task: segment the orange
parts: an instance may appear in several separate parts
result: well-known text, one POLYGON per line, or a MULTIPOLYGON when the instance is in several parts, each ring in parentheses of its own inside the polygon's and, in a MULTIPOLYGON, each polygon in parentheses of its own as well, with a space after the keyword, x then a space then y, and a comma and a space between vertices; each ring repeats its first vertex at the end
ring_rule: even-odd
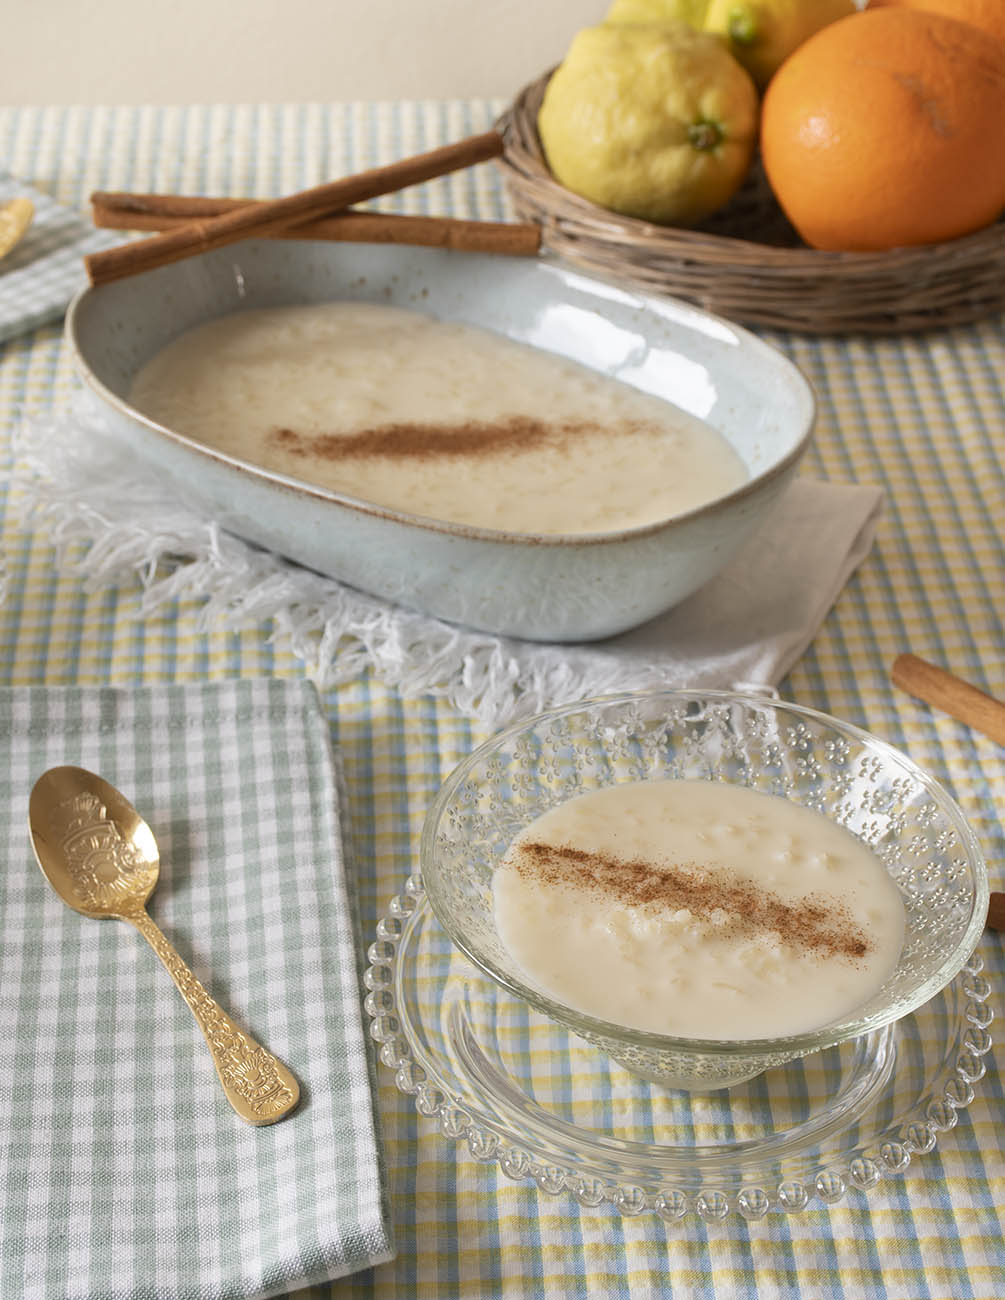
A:
POLYGON ((938 13, 967 22, 992 34, 1005 44, 1005 0, 869 0, 869 9, 892 6, 905 7, 938 13))
POLYGON ((951 240, 992 223, 1005 207, 1005 45, 975 27, 941 15, 892 6, 858 13, 825 27, 791 54, 768 85, 762 104, 761 147, 765 171, 776 198, 803 239, 816 249, 879 250, 951 240))

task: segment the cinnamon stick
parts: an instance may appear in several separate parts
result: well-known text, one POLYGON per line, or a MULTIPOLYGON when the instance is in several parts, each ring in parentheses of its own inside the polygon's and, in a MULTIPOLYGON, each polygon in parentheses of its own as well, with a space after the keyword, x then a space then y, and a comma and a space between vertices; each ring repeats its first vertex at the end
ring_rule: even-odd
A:
POLYGON ((913 696, 941 709, 949 715, 979 731, 1005 746, 1005 704, 944 670, 910 653, 898 655, 892 666, 891 675, 894 684, 913 696))
POLYGON ((91 283, 96 285, 151 269, 254 236, 271 235, 305 221, 344 209, 355 204, 501 155, 504 143, 498 132, 492 131, 425 153, 266 202, 190 221, 178 228, 94 254, 84 259, 91 283))
MULTIPOLYGON (((441 247, 467 252, 484 252, 518 256, 533 256, 540 250, 541 228, 533 223, 475 221, 443 217, 370 212, 348 209, 328 217, 315 218, 276 233, 270 237, 355 242, 386 243, 441 247)), ((170 230, 197 217, 212 217, 261 202, 253 200, 211 197, 118 192, 96 192, 91 195, 93 224, 105 228, 156 231, 170 230)))

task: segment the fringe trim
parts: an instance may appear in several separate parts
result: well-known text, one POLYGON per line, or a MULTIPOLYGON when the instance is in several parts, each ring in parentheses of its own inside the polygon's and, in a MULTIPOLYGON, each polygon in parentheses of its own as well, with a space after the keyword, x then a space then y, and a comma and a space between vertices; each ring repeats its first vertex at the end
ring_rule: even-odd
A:
POLYGON ((48 532, 67 571, 85 579, 88 590, 131 580, 142 584, 141 615, 149 615, 180 599, 202 599, 201 629, 217 623, 232 630, 272 622, 272 641, 286 643, 321 690, 354 678, 368 667, 405 696, 438 695, 489 728, 496 728, 551 707, 601 694, 668 685, 666 661, 618 663, 609 656, 591 658, 587 649, 529 644, 467 630, 391 605, 316 574, 239 539, 193 513, 151 475, 141 476, 123 468, 123 454, 80 409, 61 416, 22 422, 14 441, 14 467, 5 477, 18 486, 11 507, 48 532))

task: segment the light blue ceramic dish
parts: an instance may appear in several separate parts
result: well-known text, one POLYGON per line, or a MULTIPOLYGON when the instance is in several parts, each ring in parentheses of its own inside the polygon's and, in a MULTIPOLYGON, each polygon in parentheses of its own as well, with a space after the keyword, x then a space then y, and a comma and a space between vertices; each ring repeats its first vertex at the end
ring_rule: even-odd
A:
POLYGON ((79 293, 68 311, 66 330, 77 369, 111 432, 228 531, 372 594, 474 628, 536 640, 581 641, 602 638, 641 624, 676 604, 712 578, 767 516, 808 444, 815 411, 812 391, 802 374, 781 353, 745 330, 683 303, 622 288, 547 260, 464 254, 434 249, 296 241, 253 240, 79 293), (419 309, 438 317, 481 326, 583 364, 664 398, 714 426, 729 439, 749 468, 749 482, 703 507, 644 528, 585 536, 521 535, 430 520, 316 488, 213 451, 141 415, 126 399, 135 373, 154 353, 187 328, 234 310, 347 298, 419 309))

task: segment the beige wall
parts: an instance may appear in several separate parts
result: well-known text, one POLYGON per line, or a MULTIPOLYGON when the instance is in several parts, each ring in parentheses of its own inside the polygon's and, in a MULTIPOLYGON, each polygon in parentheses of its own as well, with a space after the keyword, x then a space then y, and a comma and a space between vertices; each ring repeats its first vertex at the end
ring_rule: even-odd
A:
POLYGON ((80 104, 339 101, 358 99, 507 97, 561 58, 575 30, 600 20, 610 0, 165 0, 2 0, 0 21, 0 102, 8 104, 80 104))

